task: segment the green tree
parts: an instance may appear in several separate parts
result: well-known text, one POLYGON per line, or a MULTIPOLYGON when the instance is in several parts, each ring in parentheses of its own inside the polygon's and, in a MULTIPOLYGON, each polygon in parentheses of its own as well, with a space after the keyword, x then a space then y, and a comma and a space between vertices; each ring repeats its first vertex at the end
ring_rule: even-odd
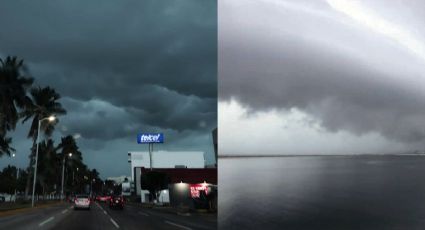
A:
MULTIPOLYGON (((31 118, 32 120, 31 126, 28 134, 28 138, 32 138, 33 142, 33 146, 32 151, 30 155, 30 162, 29 166, 31 168, 34 163, 34 158, 36 150, 36 145, 38 125, 39 120, 43 119, 52 115, 58 116, 66 114, 66 111, 58 101, 60 99, 60 95, 53 89, 49 87, 42 88, 38 87, 30 89, 31 98, 31 102, 25 108, 21 115, 24 118, 23 123, 31 118)), ((58 122, 58 118, 53 122, 42 122, 40 126, 40 132, 44 133, 48 137, 53 133, 55 124, 58 122)), ((27 180, 27 185, 25 191, 25 198, 27 198, 31 183, 32 173, 33 170, 30 170, 30 174, 27 180)))
POLYGON ((20 169, 19 172, 19 176, 17 182, 17 188, 18 192, 21 192, 25 190, 27 178, 28 176, 28 171, 23 169, 20 169))
POLYGON ((60 164, 58 164, 59 160, 58 161, 58 156, 56 153, 56 149, 53 140, 49 139, 49 140, 41 142, 39 146, 39 160, 38 169, 37 182, 39 183, 42 190, 43 196, 54 191, 54 186, 58 181, 60 169, 60 164))
POLYGON ((113 193, 114 189, 114 186, 115 182, 111 180, 106 180, 105 179, 103 188, 102 193, 105 194, 109 195, 113 193))
POLYGON ((14 150, 10 147, 11 139, 6 137, 8 131, 14 130, 19 119, 19 112, 23 109, 30 103, 30 99, 27 95, 27 90, 33 83, 33 78, 23 76, 25 68, 24 69, 23 60, 18 60, 17 57, 12 57, 8 56, 5 60, 0 58, 0 157, 5 154, 8 155, 14 150))
POLYGON ((63 166, 63 160, 65 160, 65 165, 64 172, 65 170, 64 187, 66 191, 68 187, 75 191, 77 187, 75 183, 79 181, 80 169, 82 173, 86 168, 82 161, 82 154, 79 150, 79 148, 73 136, 69 135, 68 136, 61 138, 61 143, 57 147, 58 151, 60 149, 58 156, 60 160, 60 165, 63 166), (71 152, 73 156, 69 157, 69 155, 71 152))
POLYGON ((0 157, 4 154, 8 154, 6 155, 10 156, 12 152, 15 152, 15 149, 11 147, 11 145, 12 139, 8 137, 0 136, 0 157))
POLYGON ((17 168, 15 166, 11 166, 9 165, 3 169, 0 174, 1 183, 0 184, 0 192, 2 192, 10 194, 14 194, 14 192, 17 186, 17 180, 16 176, 17 172, 17 168))

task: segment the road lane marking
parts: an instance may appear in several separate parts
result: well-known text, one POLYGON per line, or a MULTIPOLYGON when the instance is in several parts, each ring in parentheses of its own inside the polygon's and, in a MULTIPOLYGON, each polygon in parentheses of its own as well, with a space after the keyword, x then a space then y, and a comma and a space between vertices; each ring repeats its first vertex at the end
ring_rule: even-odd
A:
POLYGON ((139 212, 138 213, 145 216, 149 216, 147 213, 139 212))
POLYGON ((111 218, 110 217, 110 221, 114 224, 116 228, 119 228, 119 225, 111 218))
POLYGON ((103 213, 109 217, 111 222, 112 222, 113 225, 117 228, 119 228, 119 226, 107 213, 102 207, 100 207, 102 206, 97 203, 95 203, 103 212, 103 213))
POLYGON ((49 222, 53 220, 55 218, 53 216, 44 221, 39 224, 39 228, 40 227, 49 222))
POLYGON ((178 227, 184 229, 189 230, 193 230, 191 228, 181 225, 168 221, 165 221, 165 223, 178 227))
POLYGON ((97 202, 96 204, 100 209, 104 211, 104 210, 97 202))
POLYGON ((64 214, 69 210, 67 209, 66 209, 62 211, 62 214, 64 214))

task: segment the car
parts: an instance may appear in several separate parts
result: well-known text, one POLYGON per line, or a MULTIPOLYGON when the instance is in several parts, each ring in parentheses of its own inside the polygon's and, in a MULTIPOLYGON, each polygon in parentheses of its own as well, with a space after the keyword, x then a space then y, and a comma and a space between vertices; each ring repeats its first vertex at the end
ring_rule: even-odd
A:
POLYGON ((100 202, 106 202, 110 200, 111 198, 111 196, 107 195, 100 195, 95 198, 100 202))
POLYGON ((111 196, 111 197, 109 201, 109 206, 111 209, 114 208, 124 209, 124 200, 123 196, 119 195, 115 195, 111 196))
POLYGON ((74 201, 74 210, 81 209, 85 209, 90 210, 90 205, 91 203, 88 195, 76 195, 74 201))

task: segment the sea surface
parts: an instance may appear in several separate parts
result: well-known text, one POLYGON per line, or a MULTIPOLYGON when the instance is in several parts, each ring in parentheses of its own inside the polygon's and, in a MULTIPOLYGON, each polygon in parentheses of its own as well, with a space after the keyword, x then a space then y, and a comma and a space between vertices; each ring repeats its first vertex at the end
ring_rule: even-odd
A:
POLYGON ((386 230, 397 229, 404 230, 425 229, 425 156, 293 156, 291 157, 228 158, 220 158, 218 163, 219 189, 219 208, 218 213, 219 229, 265 229, 302 230, 306 229, 371 230, 386 230))

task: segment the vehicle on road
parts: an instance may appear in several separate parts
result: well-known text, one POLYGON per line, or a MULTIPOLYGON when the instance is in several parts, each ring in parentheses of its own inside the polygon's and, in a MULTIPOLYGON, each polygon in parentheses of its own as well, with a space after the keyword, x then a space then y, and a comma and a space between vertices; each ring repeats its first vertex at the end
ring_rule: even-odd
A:
POLYGON ((98 195, 96 198, 97 201, 102 202, 106 202, 110 200, 111 198, 111 196, 107 195, 98 195))
POLYGON ((118 208, 122 210, 124 207, 124 199, 122 195, 115 195, 111 196, 109 203, 109 207, 112 208, 118 208))
POLYGON ((81 209, 85 209, 89 210, 90 209, 90 205, 91 203, 88 195, 77 195, 75 196, 74 205, 74 210, 81 209))

